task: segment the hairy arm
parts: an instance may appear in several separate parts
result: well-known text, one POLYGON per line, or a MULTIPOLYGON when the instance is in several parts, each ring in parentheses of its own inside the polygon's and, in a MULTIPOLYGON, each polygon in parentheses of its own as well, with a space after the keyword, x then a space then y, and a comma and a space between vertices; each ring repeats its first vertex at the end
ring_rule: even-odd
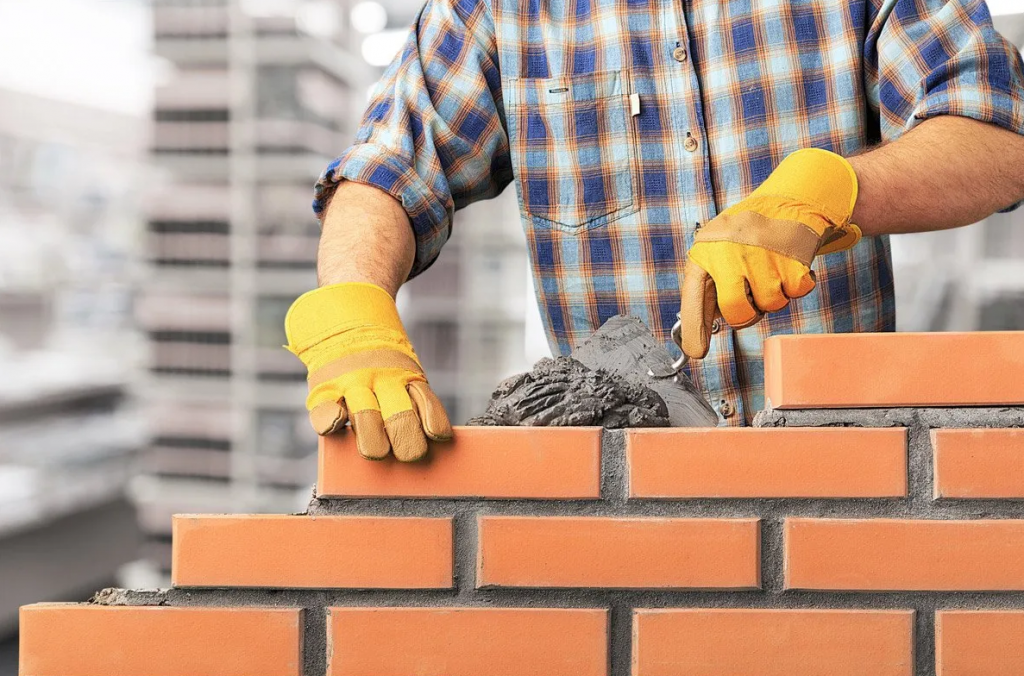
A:
POLYGON ((858 177, 859 189, 853 220, 867 236, 940 230, 969 225, 1024 199, 1024 136, 993 125, 962 117, 941 116, 927 120, 898 140, 849 159, 858 177))
POLYGON ((394 297, 400 287, 408 278, 415 257, 415 241, 409 218, 401 205, 394 197, 375 187, 344 180, 337 188, 326 211, 318 253, 318 278, 320 286, 348 282, 365 282, 374 284, 386 290, 394 297))

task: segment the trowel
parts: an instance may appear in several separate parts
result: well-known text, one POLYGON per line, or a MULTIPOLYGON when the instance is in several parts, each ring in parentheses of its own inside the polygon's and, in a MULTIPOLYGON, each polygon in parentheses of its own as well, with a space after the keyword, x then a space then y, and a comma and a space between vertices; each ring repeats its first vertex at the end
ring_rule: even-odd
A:
MULTIPOLYGON (((718 415, 682 370, 686 362, 685 354, 676 361, 643 322, 634 317, 617 315, 607 320, 590 338, 573 350, 571 356, 591 369, 600 369, 619 376, 629 381, 647 386, 659 394, 668 406, 670 425, 674 427, 713 427, 718 425, 718 415)), ((681 341, 681 325, 678 320, 672 330, 672 338, 678 346, 681 341)))

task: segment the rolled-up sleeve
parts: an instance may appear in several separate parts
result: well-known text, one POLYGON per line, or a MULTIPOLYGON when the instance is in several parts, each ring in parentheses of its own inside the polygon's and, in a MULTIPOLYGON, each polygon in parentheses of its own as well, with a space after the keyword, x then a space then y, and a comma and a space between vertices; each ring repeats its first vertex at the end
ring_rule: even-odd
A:
POLYGON ((942 115, 953 115, 972 118, 1024 134, 1024 69, 1019 51, 994 29, 988 8, 983 0, 869 0, 868 26, 865 43, 865 70, 869 104, 878 116, 881 140, 893 140, 926 119, 942 115))
POLYGON ((354 144, 326 168, 315 188, 314 210, 320 219, 339 181, 348 180, 376 186, 399 200, 410 218, 416 241, 416 256, 410 277, 429 267, 450 235, 454 211, 472 202, 498 194, 512 179, 493 21, 484 0, 429 0, 421 11, 404 46, 375 87, 354 144))

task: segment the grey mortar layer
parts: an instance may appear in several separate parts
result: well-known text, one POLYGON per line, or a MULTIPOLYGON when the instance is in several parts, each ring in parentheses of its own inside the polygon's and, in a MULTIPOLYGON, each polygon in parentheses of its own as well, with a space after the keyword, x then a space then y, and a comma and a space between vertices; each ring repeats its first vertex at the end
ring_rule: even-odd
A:
POLYGON ((669 427, 668 407, 660 395, 650 388, 600 370, 593 370, 571 357, 560 357, 556 359, 541 359, 529 372, 516 375, 501 382, 493 393, 484 414, 469 421, 468 425, 527 426, 597 426, 609 428, 636 427, 669 427))
POLYGON ((654 336, 646 325, 635 317, 617 315, 607 320, 594 334, 572 352, 571 356, 540 360, 531 371, 513 376, 500 383, 494 392, 484 414, 469 421, 470 425, 580 426, 591 425, 611 428, 672 426, 677 427, 715 427, 719 417, 684 373, 678 372, 668 351, 654 336))
POLYGON ((625 431, 605 430, 602 448, 602 499, 569 501, 450 499, 312 499, 306 514, 311 517, 349 514, 451 517, 455 525, 455 587, 442 590, 314 590, 230 589, 104 590, 92 602, 104 605, 225 606, 299 607, 304 609, 304 675, 323 676, 326 656, 326 608, 332 606, 389 606, 606 608, 610 612, 609 676, 629 676, 632 647, 631 621, 634 608, 915 609, 915 676, 934 676, 934 611, 944 609, 1024 609, 1024 592, 832 592, 783 590, 782 524, 785 517, 972 519, 985 518, 1024 518, 1024 500, 932 500, 930 430, 939 427, 1024 427, 1024 408, 938 409, 766 411, 758 415, 755 424, 766 427, 907 427, 910 456, 910 497, 901 499, 736 499, 628 500, 628 470, 625 459, 625 431), (477 515, 519 515, 759 518, 761 523, 762 589, 745 591, 594 589, 530 589, 476 588, 477 515))

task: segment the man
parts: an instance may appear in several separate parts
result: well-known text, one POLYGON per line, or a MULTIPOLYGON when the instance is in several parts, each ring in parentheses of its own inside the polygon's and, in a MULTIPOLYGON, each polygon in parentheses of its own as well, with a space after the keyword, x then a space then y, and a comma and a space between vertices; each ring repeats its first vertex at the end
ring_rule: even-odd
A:
POLYGON ((725 424, 742 425, 763 405, 762 342, 773 333, 891 331, 896 323, 888 235, 967 225, 1024 199, 1024 72, 1018 52, 995 32, 983 0, 428 0, 400 54, 377 86, 355 144, 328 168, 318 183, 315 207, 324 224, 319 256, 320 289, 298 299, 286 322, 291 347, 310 368, 310 417, 318 433, 330 434, 351 420, 360 454, 414 461, 426 452, 426 437, 445 440, 452 432, 442 407, 431 393, 391 300, 402 282, 428 268, 451 233, 453 210, 516 185, 544 322, 553 351, 564 354, 614 314, 638 315, 669 345, 669 331, 680 311, 692 379, 713 401, 725 424))

